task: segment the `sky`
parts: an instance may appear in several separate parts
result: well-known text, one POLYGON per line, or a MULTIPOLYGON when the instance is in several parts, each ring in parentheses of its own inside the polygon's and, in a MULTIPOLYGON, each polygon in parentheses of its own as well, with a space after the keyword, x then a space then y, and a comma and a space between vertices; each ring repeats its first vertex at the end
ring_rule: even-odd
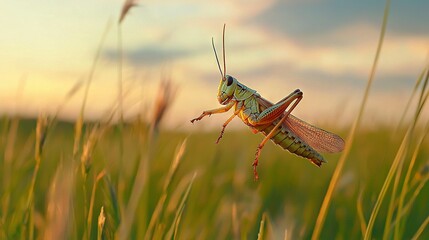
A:
MULTIPOLYGON (((85 114, 88 119, 102 119, 118 101, 118 73, 120 58, 117 41, 120 34, 123 62, 122 74, 125 116, 132 117, 139 113, 149 116, 152 112, 153 103, 161 81, 169 78, 178 90, 164 124, 173 128, 206 129, 218 126, 231 115, 213 116, 193 126, 188 122, 205 110, 219 107, 216 97, 220 77, 210 41, 213 36, 218 52, 222 50, 222 26, 226 24, 225 38, 227 73, 249 87, 256 90, 266 99, 276 102, 297 88, 304 92, 304 97, 293 114, 313 124, 347 126, 356 116, 374 59, 382 22, 385 1, 319 0, 230 0, 138 1, 138 6, 131 9, 118 30, 118 20, 123 0, 84 0, 65 1, 39 0, 15 1, 7 0, 0 3, 0 114, 36 116, 41 112, 54 113, 61 106, 60 116, 71 121, 78 115, 84 94, 82 86, 71 99, 67 97, 72 88, 88 80, 97 50, 101 46, 100 58, 96 63, 85 114), (108 33, 100 45, 104 32, 108 33)), ((428 64, 429 46, 429 0, 392 0, 384 44, 365 116, 365 122, 395 124, 401 115, 416 80, 423 69, 428 64)), ((242 126, 236 119, 232 125, 242 126)))

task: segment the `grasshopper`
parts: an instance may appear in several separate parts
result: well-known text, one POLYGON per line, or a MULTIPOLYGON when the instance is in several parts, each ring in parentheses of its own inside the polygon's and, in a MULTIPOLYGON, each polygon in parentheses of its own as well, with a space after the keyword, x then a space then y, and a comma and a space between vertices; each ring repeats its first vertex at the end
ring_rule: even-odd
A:
POLYGON ((213 39, 212 44, 213 49, 221 76, 217 96, 218 101, 223 107, 205 111, 198 117, 191 120, 192 123, 201 120, 203 117, 226 112, 234 107, 234 112, 232 116, 228 118, 222 126, 222 129, 216 142, 218 144, 224 133, 226 126, 237 116, 256 133, 261 132, 266 136, 257 148, 253 165, 252 163, 255 181, 259 179, 257 170, 258 162, 262 149, 269 139, 284 149, 299 156, 309 159, 312 163, 320 167, 322 163, 326 162, 322 155, 318 152, 334 153, 343 151, 344 145, 344 140, 339 136, 314 126, 298 118, 291 114, 293 110, 303 98, 303 92, 298 89, 274 104, 262 97, 254 90, 241 83, 235 78, 226 74, 225 49, 225 24, 223 30, 223 72, 220 66, 213 39))

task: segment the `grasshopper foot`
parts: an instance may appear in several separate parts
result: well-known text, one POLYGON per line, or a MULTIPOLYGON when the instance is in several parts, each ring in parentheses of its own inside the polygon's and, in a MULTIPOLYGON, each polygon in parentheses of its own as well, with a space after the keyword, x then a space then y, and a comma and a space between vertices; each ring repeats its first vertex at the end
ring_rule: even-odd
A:
POLYGON ((259 178, 257 170, 258 161, 256 158, 252 165, 253 166, 254 180, 255 182, 259 180, 259 178))
POLYGON ((224 133, 225 127, 223 127, 218 138, 216 142, 216 144, 218 144, 221 138, 222 138, 224 133))
POLYGON ((258 147, 255 155, 255 159, 252 165, 253 166, 254 180, 257 181, 259 180, 259 176, 257 170, 258 162, 261 149, 258 147))
POLYGON ((195 118, 189 121, 192 123, 194 123, 194 121, 198 121, 202 119, 200 118, 195 118))
POLYGON ((194 123, 195 121, 199 121, 204 117, 208 115, 208 116, 212 115, 209 113, 203 112, 200 116, 191 120, 190 119, 191 123, 194 123))
POLYGON ((195 119, 190 120, 192 124, 193 123, 196 121, 200 121, 203 117, 203 115, 202 115, 197 118, 193 118, 195 119))
POLYGON ((264 145, 262 144, 260 144, 256 150, 255 157, 255 159, 252 165, 253 167, 254 175, 254 179, 256 182, 259 178, 257 170, 258 162, 261 152, 262 149, 264 145))

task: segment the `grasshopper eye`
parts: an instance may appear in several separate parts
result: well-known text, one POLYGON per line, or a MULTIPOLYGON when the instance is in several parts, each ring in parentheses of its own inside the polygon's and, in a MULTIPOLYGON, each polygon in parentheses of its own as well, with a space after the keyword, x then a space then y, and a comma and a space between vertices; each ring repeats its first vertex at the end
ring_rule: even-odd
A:
POLYGON ((228 76, 227 79, 227 86, 230 86, 233 82, 233 78, 230 76, 228 76))

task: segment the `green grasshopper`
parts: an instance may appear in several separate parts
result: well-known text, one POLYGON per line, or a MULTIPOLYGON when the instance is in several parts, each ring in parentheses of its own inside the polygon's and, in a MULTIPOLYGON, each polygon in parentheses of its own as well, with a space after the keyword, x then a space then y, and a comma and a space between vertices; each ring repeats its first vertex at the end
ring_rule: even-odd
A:
POLYGON ((257 92, 241 83, 235 78, 226 74, 225 51, 225 24, 223 30, 223 73, 220 65, 213 39, 212 44, 218 66, 221 76, 217 97, 219 103, 226 106, 219 108, 205 111, 198 117, 191 120, 192 123, 212 114, 223 113, 228 111, 235 106, 233 115, 223 124, 222 129, 216 142, 218 144, 224 133, 226 126, 237 116, 256 133, 261 132, 266 136, 257 148, 254 161, 252 165, 254 173, 255 180, 259 179, 257 168, 259 158, 262 149, 269 139, 284 149, 299 156, 306 158, 316 165, 319 166, 326 161, 319 152, 333 153, 342 151, 344 147, 344 140, 337 135, 316 127, 292 115, 291 112, 303 98, 303 93, 298 89, 274 104, 260 96, 257 92))

